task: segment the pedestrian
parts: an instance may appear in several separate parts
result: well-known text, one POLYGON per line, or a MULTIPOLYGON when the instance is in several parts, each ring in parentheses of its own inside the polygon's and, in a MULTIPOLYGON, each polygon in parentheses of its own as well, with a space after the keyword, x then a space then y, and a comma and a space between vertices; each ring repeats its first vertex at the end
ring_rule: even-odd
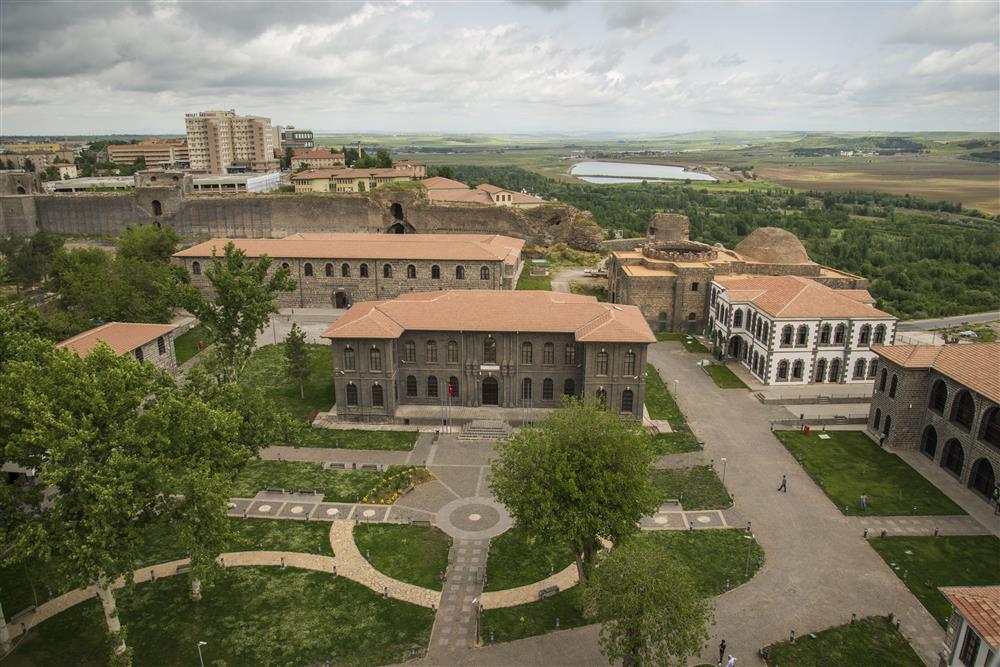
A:
POLYGON ((860 504, 862 512, 867 512, 868 506, 868 500, 866 494, 862 494, 860 497, 860 504))
POLYGON ((882 432, 879 436, 879 444, 880 448, 884 448, 884 443, 887 436, 886 432, 882 432))
POLYGON ((788 493, 787 492, 787 476, 783 474, 781 483, 777 490, 780 491, 788 493))
POLYGON ((720 642, 719 649, 719 656, 718 665, 722 666, 722 662, 725 656, 726 642, 724 639, 720 642))
POLYGON ((736 658, 732 655, 730 653, 729 658, 726 667, 735 667, 736 663, 736 658))

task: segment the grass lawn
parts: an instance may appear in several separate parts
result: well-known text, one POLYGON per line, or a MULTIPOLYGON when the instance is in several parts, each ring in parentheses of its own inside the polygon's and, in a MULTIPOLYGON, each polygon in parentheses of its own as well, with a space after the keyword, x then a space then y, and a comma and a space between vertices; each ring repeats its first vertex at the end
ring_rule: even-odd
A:
POLYGON ((543 537, 531 538, 526 531, 516 525, 509 530, 491 541, 487 565, 487 581, 484 591, 498 591, 530 584, 544 579, 574 562, 574 557, 571 551, 564 545, 552 542, 543 537))
POLYGON ((873 539, 868 542, 900 577, 907 572, 906 585, 936 619, 945 627, 951 612, 951 606, 937 588, 941 586, 1000 585, 1000 539, 993 536, 966 536, 928 537, 888 537, 884 539, 873 539))
POLYGON ((674 432, 685 432, 689 431, 685 418, 679 407, 670 393, 655 367, 651 364, 646 364, 646 380, 645 401, 647 410, 651 419, 658 420, 667 420, 674 432))
POLYGON ((704 346, 698 339, 688 334, 676 332, 671 332, 662 331, 654 333, 658 341, 680 341, 687 351, 693 353, 705 354, 709 353, 709 349, 704 346))
POLYGON ((521 274, 516 285, 516 290, 536 290, 551 291, 551 273, 546 276, 531 276, 529 271, 526 267, 521 274))
POLYGON ((570 291, 575 294, 590 296, 594 296, 599 302, 608 302, 608 289, 604 286, 591 284, 578 281, 570 281, 570 291))
POLYGON ((207 330, 203 325, 199 323, 183 334, 175 338, 174 343, 176 361, 179 366, 199 353, 198 342, 203 341, 206 347, 211 344, 212 339, 207 330))
POLYGON ((495 643, 512 641, 542 634, 556 630, 582 626, 588 623, 582 612, 582 590, 580 586, 574 586, 547 599, 518 606, 488 610, 484 611, 481 622, 481 632, 484 643, 495 643), (557 619, 559 624, 556 628, 557 619))
MULTIPOLYGON (((0 603, 2 603, 4 616, 9 620, 17 613, 37 604, 42 604, 50 598, 50 587, 54 578, 48 574, 43 564, 39 563, 32 563, 0 568, 0 603)), ((62 593, 66 589, 54 587, 51 592, 54 596, 62 593)))
POLYGON ((378 570, 395 579, 434 590, 442 591, 442 583, 438 575, 446 570, 448 562, 449 538, 438 528, 390 524, 360 524, 353 529, 353 538, 362 555, 370 554, 370 563, 378 570))
MULTIPOLYGON (((417 655, 424 654, 433 621, 432 611, 394 599, 384 600, 376 593, 346 578, 291 569, 243 567, 227 570, 221 579, 206 587, 202 602, 191 602, 188 597, 188 577, 179 576, 162 579, 154 584, 141 584, 118 595, 119 612, 137 665, 198 665, 197 642, 208 642, 202 649, 206 666, 224 660, 226 665, 301 665, 330 663, 362 666, 401 662, 411 657, 411 647, 417 646, 417 655)), ((41 667, 45 665, 106 665, 104 621, 96 599, 74 607, 40 624, 4 663, 19 667, 41 667)))
POLYGON ((297 445, 301 447, 342 448, 353 449, 407 451, 413 448, 419 436, 419 431, 380 431, 357 429, 340 429, 308 428, 297 445))
POLYGON ((693 511, 715 509, 725 509, 731 506, 730 496, 713 469, 708 466, 695 466, 686 468, 656 469, 651 476, 653 482, 660 491, 662 499, 680 499, 685 511, 693 511))
POLYGON ((660 433, 652 436, 652 443, 654 451, 658 456, 670 454, 698 451, 701 447, 696 437, 691 432, 678 432, 676 433, 660 433))
POLYGON ((260 388, 264 394, 276 407, 286 410, 306 423, 311 423, 317 412, 329 410, 335 403, 334 394, 331 350, 329 345, 306 344, 309 374, 303 388, 305 397, 301 398, 298 383, 288 378, 285 365, 284 343, 276 345, 268 345, 257 349, 252 355, 239 379, 240 385, 250 388, 260 388))
POLYGON ((886 617, 869 617, 858 620, 855 624, 846 624, 815 633, 815 639, 807 635, 798 637, 793 645, 787 641, 770 646, 769 665, 794 665, 798 667, 826 667, 834 665, 912 667, 920 667, 924 664, 903 636, 886 617))
POLYGON ((817 431, 807 434, 800 431, 779 431, 774 434, 801 464, 806 471, 843 513, 850 515, 860 515, 860 495, 868 495, 868 514, 881 516, 910 515, 913 507, 917 508, 916 515, 960 515, 965 513, 962 509, 896 455, 880 448, 861 431, 829 431, 825 433, 831 439, 821 440, 817 431))
POLYGON ((726 366, 718 364, 712 364, 703 368, 706 372, 719 387, 724 389, 737 388, 748 389, 747 385, 730 369, 726 366))
POLYGON ((385 477, 398 473, 404 468, 392 465, 386 472, 324 470, 320 463, 258 460, 250 462, 236 479, 234 493, 236 497, 251 498, 258 492, 267 488, 281 488, 288 491, 315 490, 324 494, 324 500, 328 502, 358 502, 385 477))

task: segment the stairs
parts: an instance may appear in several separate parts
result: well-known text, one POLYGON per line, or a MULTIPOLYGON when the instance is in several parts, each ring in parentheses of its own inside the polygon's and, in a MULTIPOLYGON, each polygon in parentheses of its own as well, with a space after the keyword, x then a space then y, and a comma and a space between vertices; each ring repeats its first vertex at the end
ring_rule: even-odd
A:
POLYGON ((511 434, 513 429, 507 422, 498 420, 474 420, 464 425, 459 436, 459 440, 493 440, 505 438, 511 434))

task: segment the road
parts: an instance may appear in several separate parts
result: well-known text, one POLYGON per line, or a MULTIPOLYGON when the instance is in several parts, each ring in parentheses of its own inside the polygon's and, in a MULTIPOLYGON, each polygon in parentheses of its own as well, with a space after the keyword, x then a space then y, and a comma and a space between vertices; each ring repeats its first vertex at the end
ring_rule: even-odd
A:
POLYGON ((981 313, 955 316, 936 319, 932 319, 901 321, 897 324, 897 331, 925 331, 956 326, 966 323, 979 323, 1000 320, 1000 311, 992 311, 981 313))

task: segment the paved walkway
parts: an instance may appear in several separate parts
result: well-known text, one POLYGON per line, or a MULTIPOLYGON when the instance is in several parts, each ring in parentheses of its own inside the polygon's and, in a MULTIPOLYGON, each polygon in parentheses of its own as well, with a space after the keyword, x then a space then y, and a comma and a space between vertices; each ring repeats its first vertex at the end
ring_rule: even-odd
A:
POLYGON ((989 535, 990 531, 981 525, 974 517, 968 516, 852 516, 847 520, 864 534, 864 529, 868 529, 868 539, 880 537, 882 530, 886 531, 887 536, 895 537, 902 536, 933 536, 936 529, 939 535, 989 535))
POLYGON ((554 574, 539 582, 515 588, 498 591, 484 592, 481 597, 481 603, 485 609, 505 608, 538 601, 540 591, 556 586, 562 591, 572 587, 579 583, 578 569, 575 561, 561 571, 554 574))
POLYGON ((436 615, 426 659, 447 664, 456 652, 475 647, 477 642, 477 627, 478 609, 489 548, 489 539, 455 540, 449 553, 449 561, 440 607, 436 615))

